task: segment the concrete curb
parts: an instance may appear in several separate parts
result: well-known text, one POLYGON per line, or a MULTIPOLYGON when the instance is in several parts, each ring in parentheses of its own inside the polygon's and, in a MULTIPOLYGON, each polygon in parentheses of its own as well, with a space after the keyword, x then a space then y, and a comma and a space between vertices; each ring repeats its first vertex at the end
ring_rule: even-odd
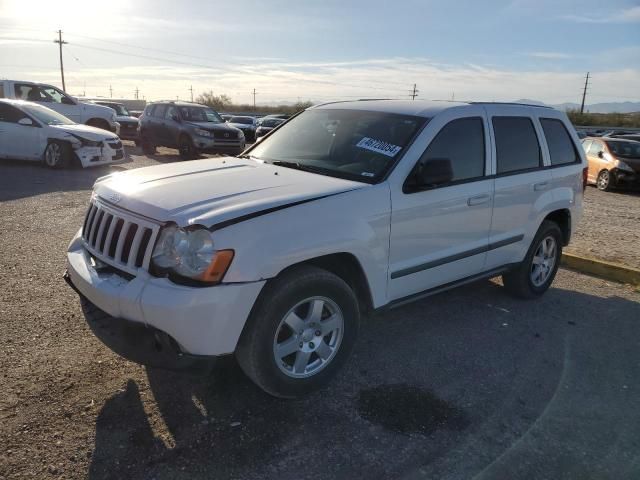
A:
POLYGON ((629 284, 636 286, 640 286, 640 269, 634 268, 589 257, 586 257, 564 252, 562 256, 561 264, 566 268, 612 281, 629 284))

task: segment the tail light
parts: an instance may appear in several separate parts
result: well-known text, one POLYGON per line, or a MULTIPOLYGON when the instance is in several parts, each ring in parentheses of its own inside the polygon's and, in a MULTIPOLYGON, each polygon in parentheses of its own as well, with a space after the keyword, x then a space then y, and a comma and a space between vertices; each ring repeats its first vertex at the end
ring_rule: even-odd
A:
POLYGON ((584 167, 582 171, 583 188, 583 192, 585 190, 587 185, 588 171, 588 167, 584 167))

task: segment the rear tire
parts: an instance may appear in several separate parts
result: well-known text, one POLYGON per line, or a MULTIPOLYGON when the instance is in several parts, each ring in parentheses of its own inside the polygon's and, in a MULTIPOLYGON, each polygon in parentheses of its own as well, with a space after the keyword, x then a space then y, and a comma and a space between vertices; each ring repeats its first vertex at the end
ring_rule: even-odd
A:
POLYGON ((325 270, 310 266, 295 267, 268 283, 261 293, 245 326, 236 351, 238 362, 245 373, 262 389, 273 396, 284 398, 295 398, 306 394, 323 386, 336 374, 351 352, 358 334, 360 313, 354 292, 341 278, 325 270))
POLYGON ((68 143, 52 140, 48 144, 43 155, 43 162, 46 167, 54 169, 67 168, 72 162, 72 151, 70 146, 68 143))
POLYGON ((610 191, 612 188, 612 181, 611 174, 608 170, 604 169, 599 173, 596 181, 596 185, 599 190, 604 191, 610 191))
POLYGON ((554 222, 545 220, 541 225, 523 261, 517 268, 502 276, 504 287, 511 294, 519 298, 530 299, 539 297, 549 288, 554 279, 559 266, 562 253, 562 233, 558 225, 554 222))
POLYGON ((155 145, 152 144, 149 139, 145 137, 141 137, 139 141, 141 147, 144 154, 148 155, 152 155, 156 153, 156 149, 155 145))

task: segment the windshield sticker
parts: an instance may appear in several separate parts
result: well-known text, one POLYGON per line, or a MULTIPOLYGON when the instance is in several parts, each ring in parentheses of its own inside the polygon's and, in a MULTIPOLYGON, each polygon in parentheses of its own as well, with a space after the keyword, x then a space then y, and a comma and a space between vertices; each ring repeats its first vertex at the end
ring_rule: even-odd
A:
POLYGON ((367 137, 363 137, 356 145, 357 147, 369 150, 386 156, 393 157, 401 150, 400 146, 395 145, 379 140, 367 137))

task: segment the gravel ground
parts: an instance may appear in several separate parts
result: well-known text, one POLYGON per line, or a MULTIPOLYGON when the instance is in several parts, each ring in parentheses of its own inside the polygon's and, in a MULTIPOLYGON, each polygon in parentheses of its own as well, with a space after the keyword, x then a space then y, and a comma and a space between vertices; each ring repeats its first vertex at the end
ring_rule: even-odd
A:
MULTIPOLYGON (((500 479, 511 478, 640 479, 640 364, 637 353, 640 346, 640 294, 631 288, 561 270, 551 290, 540 301, 522 302, 506 296, 497 280, 480 282, 368 319, 348 366, 327 389, 298 401, 280 401, 267 396, 249 382, 232 359, 223 362, 211 377, 193 377, 149 369, 122 360, 95 339, 84 322, 77 297, 62 280, 65 247, 81 223, 93 181, 111 169, 49 171, 37 166, 8 162, 0 165, 0 320, 0 369, 3 387, 0 391, 0 478, 90 478, 197 479, 202 478, 277 479, 386 478, 500 479)), ((614 198, 607 208, 621 216, 632 208, 613 208, 622 201, 638 202, 638 196, 607 194, 588 189, 586 220, 597 198, 614 198)), ((120 168, 130 168, 177 159, 167 150, 152 158, 133 156, 134 162, 120 168)), ((585 233, 578 232, 575 243, 587 242, 585 233)))
POLYGON ((634 267, 640 269, 640 193, 625 191, 602 192, 590 186, 586 190, 583 217, 576 229, 567 251, 578 254, 583 254, 593 257, 634 267))

